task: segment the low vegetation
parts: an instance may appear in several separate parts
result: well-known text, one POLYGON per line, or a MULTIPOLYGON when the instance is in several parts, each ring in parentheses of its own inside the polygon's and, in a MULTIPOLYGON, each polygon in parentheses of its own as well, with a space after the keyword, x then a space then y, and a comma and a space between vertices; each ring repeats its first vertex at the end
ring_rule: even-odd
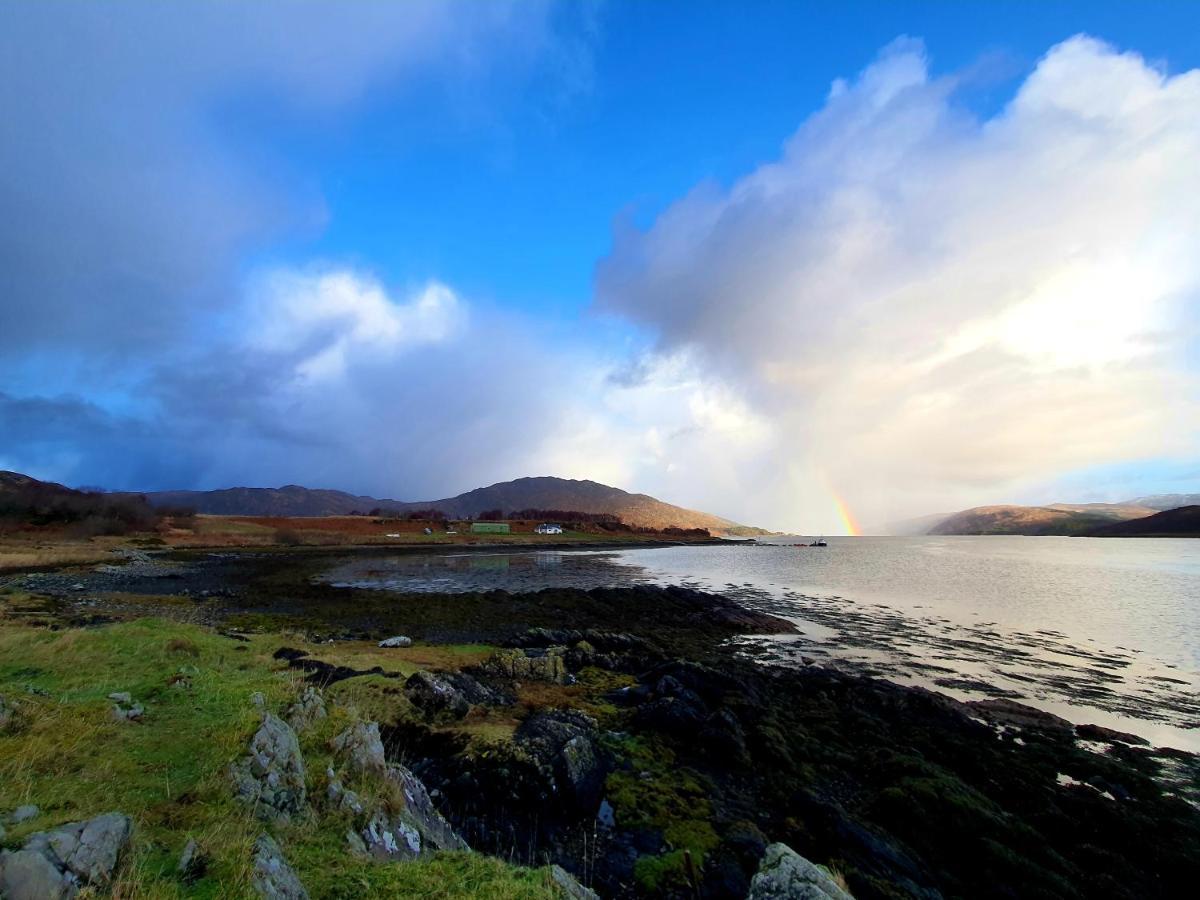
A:
MULTIPOLYGON (((15 623, 23 617, 8 615, 0 621, 0 693, 16 705, 17 715, 0 734, 0 812, 31 802, 41 807, 38 817, 7 829, 2 845, 16 847, 33 831, 119 809, 136 820, 135 842, 118 875, 115 893, 124 897, 248 896, 250 845, 262 827, 232 795, 225 767, 242 753, 260 718, 250 696, 261 691, 270 708, 281 709, 297 695, 299 674, 271 656, 284 640, 281 636, 253 636, 239 642, 199 627, 149 619, 96 628, 49 631, 15 623), (208 862, 205 874, 186 884, 174 870, 179 853, 189 839, 197 840, 208 862), (147 708, 144 718, 133 723, 115 720, 109 693, 128 692, 147 708)), ((314 897, 406 896, 448 898, 546 898, 559 896, 546 871, 520 868, 480 854, 448 853, 404 865, 374 865, 345 852, 346 822, 325 816, 291 824, 279 834, 290 862, 314 897)), ((329 754, 326 741, 346 722, 336 714, 302 740, 313 788, 319 795, 329 754)), ((415 670, 422 663, 478 659, 480 647, 418 649, 399 668, 415 670)), ((334 698, 363 703, 366 714, 396 713, 396 708, 373 708, 368 680, 356 678, 353 690, 333 691, 334 698)), ((350 647, 346 661, 359 666, 369 655, 365 647, 350 647)))

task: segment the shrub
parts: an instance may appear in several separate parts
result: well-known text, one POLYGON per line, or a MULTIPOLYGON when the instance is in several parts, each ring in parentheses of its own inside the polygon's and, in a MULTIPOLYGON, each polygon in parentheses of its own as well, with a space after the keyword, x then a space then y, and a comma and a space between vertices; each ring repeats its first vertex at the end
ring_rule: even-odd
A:
POLYGON ((169 640, 166 645, 166 649, 170 652, 177 653, 182 653, 194 657, 199 656, 199 648, 194 642, 187 638, 177 637, 169 640))
POLYGON ((290 529, 276 529, 274 536, 274 540, 276 544, 283 546, 298 546, 302 544, 303 540, 300 534, 294 530, 290 529))

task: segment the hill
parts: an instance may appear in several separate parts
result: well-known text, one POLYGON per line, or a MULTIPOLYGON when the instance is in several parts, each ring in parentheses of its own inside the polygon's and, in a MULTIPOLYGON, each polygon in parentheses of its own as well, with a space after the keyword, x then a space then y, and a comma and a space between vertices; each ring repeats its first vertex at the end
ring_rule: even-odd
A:
POLYGON ((19 473, 0 470, 0 530, 69 526, 81 535, 118 535, 150 527, 156 522, 158 514, 141 495, 114 495, 82 490, 74 490, 57 483, 44 482, 19 473))
POLYGON ((1105 525, 1086 533, 1089 537, 1200 537, 1200 505, 1190 505, 1167 510, 1142 518, 1105 525))
POLYGON ((1029 535, 1072 535, 1085 533, 1110 524, 1128 519, 1147 516, 1153 513, 1152 509, 1124 504, 1055 504, 1048 506, 1030 506, 1000 505, 976 507, 956 513, 944 519, 925 532, 932 535, 984 535, 988 534, 1029 535))
POLYGON ((201 513, 217 515, 284 516, 330 516, 381 509, 399 512, 436 509, 453 518, 468 518, 496 509, 509 513, 526 509, 561 510, 609 514, 634 527, 706 528, 715 534, 738 535, 764 534, 763 530, 744 526, 714 515, 669 504, 645 494, 634 494, 589 480, 575 480, 544 476, 522 478, 475 489, 451 498, 425 501, 401 501, 291 485, 280 488, 234 488, 211 491, 175 491, 147 493, 146 498, 155 506, 189 506, 201 513))
POLYGON ((159 507, 167 506, 190 507, 200 513, 212 515, 280 516, 308 517, 346 515, 356 512, 366 512, 374 508, 400 509, 406 505, 400 501, 385 500, 328 489, 311 489, 296 485, 287 485, 280 488, 259 488, 239 487, 207 491, 174 491, 152 492, 144 494, 152 504, 159 507))

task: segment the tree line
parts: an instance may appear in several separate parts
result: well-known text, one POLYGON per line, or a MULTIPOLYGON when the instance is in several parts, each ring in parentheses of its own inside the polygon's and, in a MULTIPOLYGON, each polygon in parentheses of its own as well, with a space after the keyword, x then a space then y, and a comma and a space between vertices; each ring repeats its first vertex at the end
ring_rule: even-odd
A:
POLYGON ((10 527, 66 527, 79 536, 122 535, 134 532, 154 530, 163 518, 183 519, 193 517, 195 510, 176 508, 154 508, 143 495, 109 494, 94 490, 76 490, 39 482, 9 487, 0 492, 0 524, 10 527))

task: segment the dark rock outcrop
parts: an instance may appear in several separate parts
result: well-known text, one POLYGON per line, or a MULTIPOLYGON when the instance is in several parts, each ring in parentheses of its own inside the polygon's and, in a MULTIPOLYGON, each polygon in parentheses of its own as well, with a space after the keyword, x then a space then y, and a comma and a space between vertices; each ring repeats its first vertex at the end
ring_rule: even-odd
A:
POLYGON ((559 795, 582 813, 592 814, 598 806, 606 772, 605 760, 599 746, 596 722, 582 712, 567 710, 553 710, 534 714, 527 718, 518 729, 515 736, 516 743, 527 752, 559 795))
POLYGON ((467 850, 468 846, 436 808, 422 781, 404 766, 387 763, 378 724, 374 722, 358 722, 333 740, 332 747, 348 764, 350 771, 356 774, 380 777, 394 788, 393 795, 381 800, 360 795, 346 789, 331 771, 329 798, 342 807, 356 812, 371 811, 358 834, 350 833, 350 845, 356 851, 377 859, 404 860, 440 850, 467 850))
POLYGON ((963 705, 975 714, 995 724, 1013 727, 1033 729, 1062 736, 1074 735, 1075 726, 1067 720, 1048 712, 1005 698, 995 698, 967 702, 963 705))
POLYGON ((409 678, 405 685, 405 694, 414 705, 422 711, 427 718, 462 719, 470 709, 471 703, 455 685, 442 676, 426 671, 417 671, 409 678))
POLYGON ((1117 742, 1130 745, 1141 746, 1149 746, 1150 742, 1142 737, 1101 726, 1093 724, 1077 725, 1075 729, 1076 736, 1082 739, 1112 743, 1117 742))
POLYGON ((543 649, 522 649, 516 648, 497 651, 492 657, 481 664, 480 669, 487 674, 497 677, 519 681, 532 680, 564 684, 568 675, 565 662, 566 647, 554 646, 543 649))
POLYGON ((367 853, 375 858, 393 860, 404 860, 442 850, 466 850, 471 849, 435 807, 423 783, 403 765, 389 765, 385 772, 385 779, 396 788, 403 799, 402 807, 394 810, 384 806, 377 807, 360 834, 367 853))

